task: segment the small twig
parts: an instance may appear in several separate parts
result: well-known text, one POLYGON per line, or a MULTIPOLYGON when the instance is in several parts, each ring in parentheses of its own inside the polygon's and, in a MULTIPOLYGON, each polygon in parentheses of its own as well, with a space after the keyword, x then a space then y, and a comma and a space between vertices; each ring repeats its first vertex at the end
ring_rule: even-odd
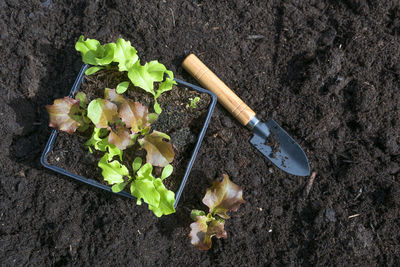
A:
POLYGON ((175 26, 175 22, 174 13, 172 9, 173 8, 169 8, 171 11, 173 23, 174 28, 175 26))
POLYGON ((357 200, 361 195, 363 191, 362 186, 359 190, 359 191, 354 200, 357 200))
POLYGON ((398 186, 400 186, 400 183, 392 180, 388 178, 384 177, 380 177, 380 178, 393 183, 394 184, 398 186))
POLYGON ((348 219, 360 216, 360 214, 355 214, 350 216, 349 215, 348 219))
MULTIPOLYGON (((380 178, 390 182, 394 184, 395 185, 399 186, 400 188, 400 183, 392 180, 388 178, 384 177, 380 177, 380 178)), ((400 191, 398 190, 393 192, 396 194, 400 194, 400 191)))
POLYGON ((257 40, 262 39, 265 37, 262 35, 251 35, 247 36, 247 39, 250 40, 257 40))
POLYGON ((315 178, 317 174, 318 173, 314 172, 311 174, 306 187, 306 197, 308 196, 313 184, 315 178))

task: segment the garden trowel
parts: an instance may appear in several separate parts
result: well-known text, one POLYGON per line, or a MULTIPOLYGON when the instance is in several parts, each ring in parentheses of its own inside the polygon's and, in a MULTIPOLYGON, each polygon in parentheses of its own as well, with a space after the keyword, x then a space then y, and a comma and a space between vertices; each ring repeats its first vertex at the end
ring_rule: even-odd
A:
POLYGON ((255 116, 255 112, 249 107, 223 82, 205 65, 193 54, 189 54, 181 64, 200 84, 217 95, 218 101, 243 125, 254 131, 254 135, 250 141, 259 151, 281 169, 290 174, 301 176, 308 176, 310 172, 308 160, 304 152, 298 144, 272 119, 266 122, 262 122, 255 116))

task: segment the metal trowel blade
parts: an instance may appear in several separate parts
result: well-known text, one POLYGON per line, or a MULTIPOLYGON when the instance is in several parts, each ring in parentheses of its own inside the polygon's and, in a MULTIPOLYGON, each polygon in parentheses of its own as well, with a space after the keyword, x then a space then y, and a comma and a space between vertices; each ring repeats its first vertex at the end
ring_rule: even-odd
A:
POLYGON ((249 142, 278 167, 287 173, 299 176, 308 176, 310 173, 309 163, 305 153, 293 138, 282 129, 275 121, 271 119, 265 123, 260 121, 253 129, 254 135, 249 142))

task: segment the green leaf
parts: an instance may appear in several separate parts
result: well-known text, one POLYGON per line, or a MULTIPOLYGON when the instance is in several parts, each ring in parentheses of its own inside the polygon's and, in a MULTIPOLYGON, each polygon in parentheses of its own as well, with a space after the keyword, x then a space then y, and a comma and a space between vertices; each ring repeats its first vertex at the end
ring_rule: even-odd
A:
POLYGON ((129 82, 127 81, 123 82, 122 82, 118 84, 116 88, 116 92, 119 94, 123 94, 128 88, 129 86, 129 82))
POLYGON ((116 160, 109 162, 107 152, 101 159, 98 163, 98 165, 102 170, 102 174, 104 178, 104 180, 108 182, 110 184, 120 183, 124 182, 123 176, 124 177, 130 177, 129 175, 129 171, 126 166, 121 164, 121 163, 116 160))
MULTIPOLYGON (((168 78, 172 80, 174 79, 174 75, 172 71, 168 70, 167 70, 164 72, 168 75, 167 80, 168 78)), ((174 84, 178 84, 175 82, 174 80, 174 84)))
POLYGON ((123 182, 123 183, 114 184, 112 187, 112 192, 117 193, 123 191, 127 184, 127 182, 123 182))
MULTIPOLYGON (((110 43, 103 46, 95 39, 88 39, 84 42, 84 36, 80 36, 80 37, 75 46, 75 49, 81 53, 82 59, 83 62, 94 66, 107 66, 113 61, 114 57, 114 51, 116 48, 116 43, 110 43)), ((97 68, 93 69, 89 68, 85 73, 88 75, 92 74, 98 70, 97 68)))
MULTIPOLYGON (((122 161, 122 159, 123 151, 114 145, 107 142, 106 147, 108 150, 108 159, 109 161, 113 159, 114 156, 119 156, 120 161, 122 161)), ((105 137, 104 142, 106 142, 105 137)))
POLYGON ((154 130, 151 134, 147 135, 143 138, 138 140, 139 144, 147 151, 146 157, 146 161, 154 166, 164 167, 173 161, 175 155, 172 146, 169 142, 164 141, 163 139, 169 140, 170 138, 169 136, 163 133, 154 130))
POLYGON ((84 124, 80 126, 76 129, 80 132, 84 132, 89 128, 89 124, 84 124))
POLYGON ((159 116, 158 114, 154 113, 149 113, 148 116, 148 121, 150 124, 157 120, 159 116))
POLYGON ((159 206, 160 202, 160 194, 157 190, 154 184, 152 179, 137 179, 131 183, 134 183, 134 191, 130 193, 137 198, 137 204, 140 205, 141 203, 141 199, 143 199, 145 203, 149 204, 150 205, 159 206))
POLYGON ((154 82, 161 82, 164 78, 164 72, 166 71, 166 67, 162 64, 157 61, 156 59, 145 64, 145 66, 144 66, 147 70, 150 76, 154 82))
POLYGON ((141 167, 142 163, 142 158, 140 157, 136 157, 133 162, 132 164, 132 168, 134 173, 141 167))
POLYGON ((242 197, 242 188, 232 182, 226 174, 223 174, 223 180, 221 183, 218 178, 213 183, 212 187, 207 189, 205 197, 203 199, 203 203, 209 207, 210 211, 213 215, 218 215, 224 219, 228 219, 229 217, 226 213, 229 211, 236 211, 241 204, 246 202, 242 197))
POLYGON ((88 106, 88 113, 87 115, 96 126, 98 128, 107 128, 109 123, 114 121, 118 114, 117 111, 117 105, 107 100, 98 98, 96 99, 91 101, 88 106))
POLYGON ((103 137, 109 132, 105 129, 99 128, 94 128, 93 131, 91 138, 87 141, 86 141, 84 145, 88 147, 90 152, 92 153, 91 145, 92 146, 97 150, 102 151, 104 151, 102 152, 108 151, 107 156, 108 154, 108 161, 112 160, 114 156, 119 156, 119 157, 122 162, 122 159, 123 151, 118 148, 114 145, 109 143, 108 141, 108 137, 103 137))
POLYGON ((81 53, 83 57, 83 55, 90 51, 95 51, 101 46, 99 41, 92 39, 87 38, 86 42, 85 40, 84 42, 84 37, 82 34, 79 38, 79 39, 75 45, 75 49, 81 53))
POLYGON ((119 66, 119 71, 128 71, 138 59, 137 51, 133 46, 132 48, 130 41, 125 41, 124 39, 120 38, 119 38, 116 43, 116 47, 113 61, 119 63, 118 68, 119 66))
POLYGON ((81 108, 86 108, 87 105, 86 100, 87 102, 86 95, 84 92, 79 92, 75 95, 75 99, 78 100, 79 100, 79 104, 81 108))
POLYGON ((49 120, 50 118, 49 126, 68 133, 71 134, 75 132, 78 127, 85 123, 81 120, 81 116, 76 116, 79 112, 79 101, 69 97, 65 97, 60 99, 56 99, 52 105, 46 105, 46 108, 49 114, 49 120))
POLYGON ((140 65, 140 61, 138 60, 128 71, 128 76, 131 81, 134 85, 143 89, 147 92, 153 94, 151 95, 155 95, 154 88, 153 79, 149 72, 148 71, 147 66, 142 66, 140 65))
POLYGON ((89 68, 85 71, 85 75, 89 76, 90 75, 91 75, 104 68, 105 67, 94 66, 89 68))
POLYGON ((192 220, 197 221, 197 216, 205 216, 205 212, 201 210, 193 210, 192 209, 191 214, 190 216, 192 220))
POLYGON ((165 166, 162 172, 161 176, 161 180, 163 180, 170 176, 172 174, 173 170, 173 166, 169 164, 166 166, 165 166))
POLYGON ((161 114, 162 110, 158 102, 155 100, 154 106, 154 110, 156 113, 157 114, 161 114))
POLYGON ((200 97, 194 97, 196 98, 191 99, 193 98, 188 99, 190 100, 190 102, 189 106, 192 108, 197 108, 197 104, 200 100, 200 97))
POLYGON ((116 47, 115 43, 110 43, 101 47, 101 49, 98 49, 97 52, 96 59, 97 65, 101 65, 104 66, 108 65, 113 61, 114 57, 114 51, 116 47))
POLYGON ((138 170, 137 174, 137 178, 140 179, 149 178, 153 177, 152 174, 153 168, 151 164, 150 163, 146 163, 138 170))
POLYGON ((100 130, 102 129, 94 127, 93 132, 91 138, 84 143, 84 145, 88 147, 90 152, 93 153, 91 146, 96 146, 96 144, 102 140, 100 137, 100 130))
POLYGON ((163 215, 167 215, 171 214, 175 212, 174 204, 175 200, 175 196, 174 192, 170 191, 171 190, 166 189, 161 179, 158 178, 154 181, 154 185, 160 196, 159 206, 153 205, 149 205, 149 209, 153 211, 153 212, 157 217, 161 217, 163 215))
POLYGON ((167 78, 166 80, 161 83, 160 84, 155 95, 155 98, 157 98, 163 93, 172 89, 174 84, 176 84, 176 83, 173 79, 167 78))

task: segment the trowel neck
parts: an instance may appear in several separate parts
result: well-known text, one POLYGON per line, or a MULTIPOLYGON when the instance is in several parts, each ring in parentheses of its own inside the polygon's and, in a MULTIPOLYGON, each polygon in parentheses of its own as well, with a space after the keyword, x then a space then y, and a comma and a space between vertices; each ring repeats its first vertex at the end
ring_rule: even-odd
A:
POLYGON ((253 128, 261 121, 255 116, 253 116, 247 124, 246 127, 251 130, 255 129, 253 128))

